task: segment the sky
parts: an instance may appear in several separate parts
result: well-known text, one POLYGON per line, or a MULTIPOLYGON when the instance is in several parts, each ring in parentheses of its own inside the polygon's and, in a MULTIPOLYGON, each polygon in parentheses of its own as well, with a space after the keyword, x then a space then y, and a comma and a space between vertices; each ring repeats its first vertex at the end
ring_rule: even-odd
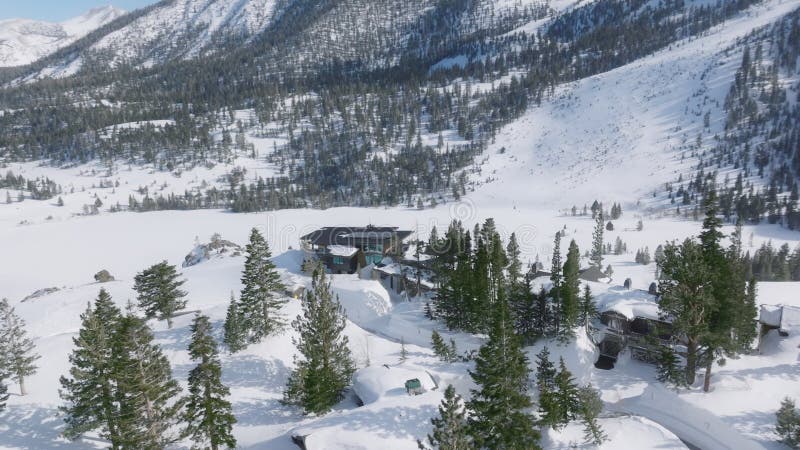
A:
POLYGON ((0 19, 21 18, 51 21, 60 21, 80 15, 92 8, 109 5, 130 11, 156 2, 158 0, 0 0, 0 19))

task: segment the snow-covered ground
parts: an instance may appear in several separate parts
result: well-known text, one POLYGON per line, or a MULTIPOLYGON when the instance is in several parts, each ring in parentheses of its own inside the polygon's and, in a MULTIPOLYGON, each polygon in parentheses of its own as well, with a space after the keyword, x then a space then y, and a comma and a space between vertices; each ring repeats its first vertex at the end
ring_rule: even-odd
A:
MULTIPOLYGON (((273 247, 276 262, 289 283, 309 284, 310 280, 299 269, 298 237, 313 228, 325 225, 390 224, 414 230, 418 223, 423 239, 433 224, 442 230, 452 217, 459 217, 469 226, 488 217, 495 217, 504 236, 515 230, 521 238, 525 260, 548 259, 553 231, 566 228, 567 239, 575 239, 582 248, 588 248, 593 221, 585 217, 564 216, 554 210, 513 208, 505 204, 479 207, 468 202, 426 210, 341 208, 328 210, 290 210, 264 214, 232 214, 221 211, 119 213, 18 225, 28 210, 58 207, 30 200, 0 207, 0 236, 5 254, 0 264, 0 287, 24 318, 42 356, 39 373, 29 380, 29 396, 12 396, 0 430, 0 448, 85 448, 89 441, 70 444, 57 437, 62 424, 58 414, 58 376, 67 372, 71 339, 80 326, 79 315, 104 286, 121 306, 133 298, 133 274, 163 259, 179 266, 198 238, 205 243, 217 231, 225 239, 243 244, 251 227, 261 227, 273 247), (101 286, 93 282, 92 275, 105 268, 118 280, 101 286), (59 288, 53 293, 21 301, 33 292, 45 288, 59 288)), ((223 356, 225 380, 231 387, 238 424, 234 430, 243 448, 292 448, 291 434, 308 435, 309 448, 416 448, 415 439, 424 437, 442 393, 432 388, 419 397, 406 396, 398 380, 410 374, 426 374, 440 386, 452 383, 463 396, 473 387, 466 362, 450 365, 439 362, 430 351, 430 333, 434 328, 456 341, 460 350, 468 351, 481 345, 478 337, 450 333, 423 317, 423 304, 395 299, 379 282, 338 274, 332 281, 350 320, 347 329, 354 355, 361 371, 359 384, 370 393, 365 407, 358 407, 351 396, 325 418, 306 417, 278 403, 292 363, 291 331, 237 354, 223 356), (409 359, 400 364, 400 341, 406 342, 409 359), (381 371, 396 374, 382 378, 381 371)), ((786 339, 770 335, 760 355, 746 356, 717 370, 711 394, 658 392, 661 413, 676 405, 691 406, 733 432, 732 439, 778 449, 771 427, 773 412, 784 395, 800 396, 796 333, 786 339)), ((621 406, 646 393, 655 382, 653 367, 624 359, 612 372, 593 368, 596 353, 589 340, 583 337, 569 346, 552 345, 555 358, 562 355, 581 383, 591 382, 600 388, 610 415, 601 421, 612 439, 602 449, 683 448, 673 433, 685 432, 663 418, 641 418, 636 409, 621 406)), ((635 249, 694 234, 700 225, 691 222, 645 218, 643 232, 635 231, 636 215, 629 211, 616 223, 618 232, 606 233, 611 240, 618 235, 628 244, 629 254, 608 257, 616 272, 612 284, 591 283, 600 303, 637 295, 618 286, 626 278, 632 278, 634 288, 645 289, 653 277, 653 267, 633 263, 635 249)), ((243 257, 214 258, 182 270, 189 296, 188 311, 203 310, 220 328, 231 291, 239 291, 243 257)), ((152 323, 178 377, 183 383, 191 365, 186 351, 191 315, 180 317, 171 331, 162 323, 152 323)), ((800 303, 797 284, 764 284, 759 301, 766 303, 800 303)), ((582 441, 579 425, 545 435, 546 448, 566 448, 582 441)), ((762 240, 778 237, 796 246, 798 237, 774 226, 747 227, 757 247, 762 240)), ((289 319, 299 314, 299 303, 291 301, 283 312, 289 319)), ((528 349, 531 359, 544 343, 528 349)))

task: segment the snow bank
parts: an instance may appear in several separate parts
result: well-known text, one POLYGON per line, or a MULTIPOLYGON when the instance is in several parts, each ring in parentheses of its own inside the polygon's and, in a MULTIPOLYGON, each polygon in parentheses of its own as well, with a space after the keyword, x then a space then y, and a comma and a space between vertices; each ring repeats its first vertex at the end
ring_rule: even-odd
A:
POLYGON ((563 358, 566 366, 574 374, 576 381, 580 384, 586 384, 590 382, 593 374, 594 364, 599 356, 599 352, 586 333, 581 327, 575 330, 576 339, 566 344, 564 344, 556 340, 545 340, 538 342, 533 346, 527 348, 527 355, 530 361, 532 367, 535 367, 536 355, 541 351, 543 347, 548 347, 550 354, 550 359, 558 366, 559 360, 563 358))
POLYGON ((371 280, 360 280, 357 275, 331 275, 333 291, 338 295, 341 304, 345 310, 347 317, 352 321, 362 327, 369 328, 371 323, 391 312, 392 304, 388 293, 379 281, 371 280))
POLYGON ((683 440, 701 449, 760 450, 765 450, 762 445, 744 437, 733 428, 708 411, 699 408, 690 404, 660 385, 654 384, 647 387, 641 396, 629 398, 610 406, 609 409, 645 416, 661 425, 672 432, 683 440))
MULTIPOLYGON (((688 448, 673 433, 660 425, 646 418, 637 416, 623 416, 625 417, 604 418, 599 421, 601 426, 609 439, 598 447, 590 446, 585 448, 596 448, 600 450, 639 450, 648 448, 666 450, 683 450, 688 448)), ((548 429, 543 435, 542 445, 549 450, 565 450, 577 448, 584 448, 583 427, 579 422, 573 422, 559 432, 548 429)))

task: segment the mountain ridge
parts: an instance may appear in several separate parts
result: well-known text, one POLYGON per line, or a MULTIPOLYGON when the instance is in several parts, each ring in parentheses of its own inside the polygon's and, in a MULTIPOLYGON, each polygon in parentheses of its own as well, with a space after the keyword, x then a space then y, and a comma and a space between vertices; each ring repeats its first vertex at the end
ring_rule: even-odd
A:
POLYGON ((72 43, 96 29, 127 13, 123 10, 109 5, 91 9, 85 13, 70 19, 59 22, 51 22, 19 18, 0 20, 0 67, 14 67, 29 64, 58 50, 72 43))

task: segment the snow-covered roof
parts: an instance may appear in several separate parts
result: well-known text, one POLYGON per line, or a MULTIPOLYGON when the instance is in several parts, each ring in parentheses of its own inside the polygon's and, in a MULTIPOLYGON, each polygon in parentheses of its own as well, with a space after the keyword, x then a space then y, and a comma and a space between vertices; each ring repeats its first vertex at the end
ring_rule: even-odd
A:
POLYGON ((615 312, 625 316, 628 320, 632 320, 638 317, 654 320, 662 320, 660 313, 660 308, 653 298, 649 299, 632 297, 617 297, 598 305, 598 309, 601 313, 606 312, 615 312))
POLYGON ((332 245, 328 247, 328 249, 331 255, 336 256, 347 257, 351 257, 357 253, 358 249, 354 247, 339 245, 332 245))

